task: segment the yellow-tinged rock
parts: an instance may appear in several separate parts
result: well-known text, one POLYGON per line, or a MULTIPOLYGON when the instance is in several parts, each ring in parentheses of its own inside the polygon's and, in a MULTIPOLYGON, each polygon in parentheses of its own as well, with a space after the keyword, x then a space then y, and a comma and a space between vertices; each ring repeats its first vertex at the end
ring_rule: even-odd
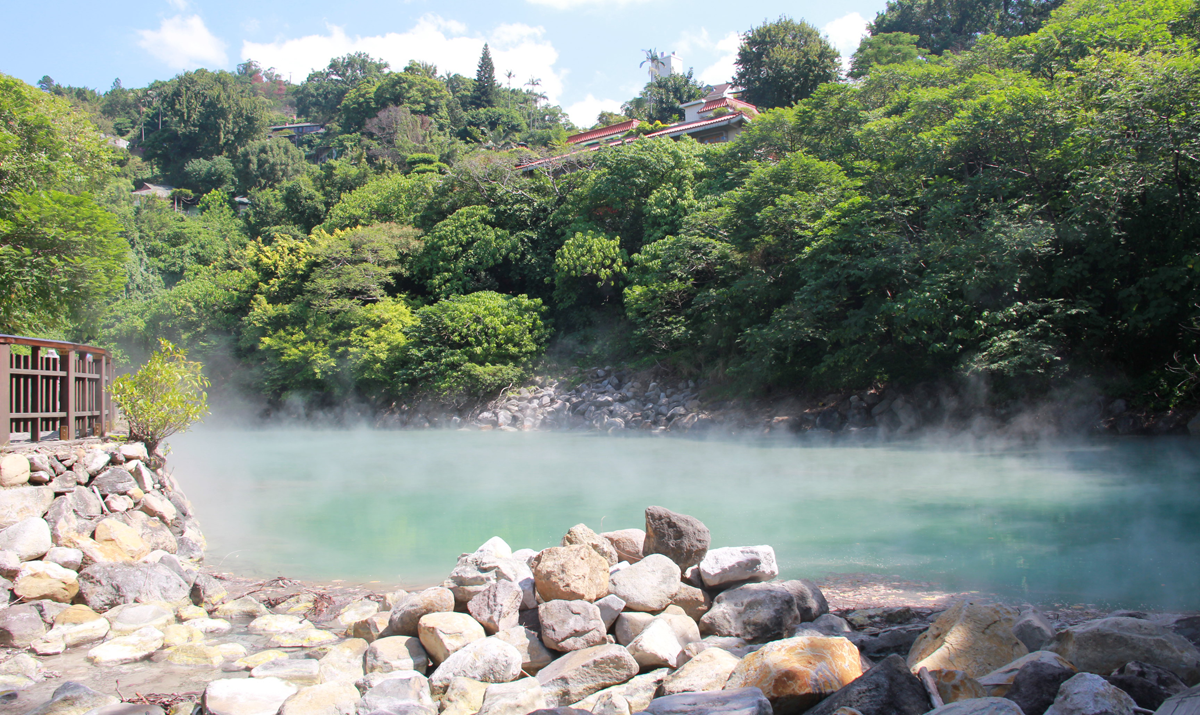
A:
POLYGON ((809 636, 791 638, 769 643, 759 650, 744 657, 730 675, 725 690, 757 686, 771 702, 775 713, 803 712, 824 698, 848 684, 863 674, 859 650, 846 638, 809 636))
POLYGON ((177 611, 177 615, 180 621, 188 621, 208 617, 208 613, 204 609, 194 605, 185 605, 179 607, 177 611))
POLYGON ((137 530, 115 519, 109 518, 100 521, 97 525, 93 537, 94 541, 103 547, 109 545, 126 555, 128 561, 138 561, 150 553, 151 549, 137 530))
POLYGON ((372 642, 380 637, 380 634, 387 629, 390 618, 390 612, 381 612, 373 615, 363 620, 354 623, 347 629, 347 633, 350 637, 363 639, 368 642, 372 642))
POLYGON ((1019 616, 1017 609, 1002 605, 962 599, 950 607, 914 642, 907 659, 907 665, 914 674, 924 667, 930 670, 960 670, 972 678, 978 678, 1028 653, 1028 649, 1013 633, 1012 628, 1019 616))
POLYGON ((204 642, 206 638, 205 634, 198 629, 186 625, 178 624, 172 624, 161 629, 164 636, 164 647, 174 647, 193 644, 198 644, 204 642))
POLYGON ((280 648, 289 648, 300 647, 309 648, 334 642, 338 640, 337 636, 328 631, 317 629, 298 631, 287 633, 281 633, 272 635, 268 643, 271 647, 280 648))
POLYGON ((250 670, 263 664, 274 660, 289 657, 287 653, 281 650, 274 649, 270 649, 246 656, 235 661, 234 666, 241 670, 250 670))
POLYGON ((23 564, 13 589, 13 593, 26 601, 45 599, 61 603, 70 603, 79 591, 77 573, 52 562, 30 561, 23 564))
POLYGON ((981 684, 962 671, 956 670, 931 671, 931 673, 937 688, 944 703, 956 702, 987 697, 987 693, 981 684))
POLYGON ((225 643, 217 644, 213 646, 226 660, 231 662, 239 660, 247 655, 247 650, 243 644, 230 642, 232 643, 225 643))
POLYGON ((985 675, 975 678, 987 692, 989 697, 1004 697, 1020 669, 1030 662, 1037 661, 1059 666, 1075 672, 1074 665, 1058 654, 1050 651, 1038 650, 1017 659, 985 675))
POLYGON ((418 623, 418 637, 430 658, 434 663, 441 663, 451 655, 472 642, 482 639, 486 636, 484 629, 476 620, 467 614, 451 612, 428 613, 421 617, 418 623))
POLYGON ((78 604, 70 606, 57 614, 54 618, 54 625, 59 626, 76 625, 82 623, 93 621, 103 617, 86 605, 78 604))
POLYGON ((355 705, 362 698, 352 682, 332 682, 301 688, 298 692, 287 699, 280 708, 279 715, 336 715, 355 712, 355 705))
POLYGON ((215 647, 198 644, 181 645, 168 649, 166 657, 167 661, 173 664, 189 666, 219 667, 224 661, 224 657, 215 647))
POLYGON ((468 678, 459 676, 452 679, 449 684, 446 692, 441 701, 442 707, 442 715, 473 715, 481 709, 486 689, 489 684, 468 678))

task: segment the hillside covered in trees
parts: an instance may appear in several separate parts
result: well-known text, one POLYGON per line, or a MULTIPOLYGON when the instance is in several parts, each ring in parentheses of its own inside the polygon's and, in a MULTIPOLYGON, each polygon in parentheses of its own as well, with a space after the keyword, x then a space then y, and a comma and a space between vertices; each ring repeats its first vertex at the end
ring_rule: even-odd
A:
MULTIPOLYGON (((895 0, 875 21, 843 77, 837 53, 806 23, 780 18, 745 33, 735 82, 761 111, 737 139, 722 145, 631 137, 616 146, 524 169, 534 159, 567 154, 566 136, 578 129, 530 83, 497 80, 486 47, 474 80, 414 62, 397 71, 362 54, 339 58, 294 86, 249 61, 234 73, 197 70, 138 90, 115 85, 104 94, 43 80, 39 89, 0 74, 0 332, 51 335, 110 345, 135 363, 163 337, 187 348, 222 381, 275 400, 294 396, 320 403, 354 397, 383 405, 420 396, 459 405, 492 394, 526 375, 549 345, 559 359, 599 359, 660 366, 721 383, 741 395, 860 388, 883 382, 982 380, 1000 397, 1039 393, 1063 381, 1086 378, 1161 407, 1193 399, 1200 327, 1200 6, 1193 0, 1068 0, 1064 3, 895 0), (268 136, 268 127, 292 123, 291 115, 324 128, 306 136, 268 136), (176 187, 166 200, 133 195, 143 180, 176 187), (113 148, 100 132, 128 140, 133 151, 113 148)), ((602 125, 626 119, 668 123, 704 91, 688 73, 655 80, 602 125)))

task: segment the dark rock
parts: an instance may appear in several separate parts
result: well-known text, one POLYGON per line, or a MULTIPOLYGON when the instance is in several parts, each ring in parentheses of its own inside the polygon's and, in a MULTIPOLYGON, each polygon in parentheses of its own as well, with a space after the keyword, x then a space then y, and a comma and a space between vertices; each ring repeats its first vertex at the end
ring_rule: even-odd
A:
POLYGON ((817 415, 815 426, 818 429, 827 430, 833 432, 838 431, 842 426, 843 422, 842 417, 836 407, 831 407, 822 411, 817 415))
POLYGON ((91 486, 95 487, 102 495, 107 496, 111 494, 125 494, 138 486, 130 472, 122 468, 112 468, 95 478, 91 486))
POLYGON ((1187 639, 1199 648, 1200 646, 1200 616, 1190 616, 1178 620, 1172 625, 1173 630, 1179 635, 1187 639))
POLYGON ((642 712, 655 715, 771 715, 773 707, 758 687, 747 687, 733 690, 685 693, 657 698, 642 712))
POLYGON ((1106 678, 1108 682, 1126 692, 1135 702, 1140 707, 1155 711, 1172 695, 1183 692, 1187 689, 1186 685, 1173 673, 1161 667, 1136 661, 1132 661, 1119 668, 1106 678))
POLYGON ((27 604, 19 604, 0 611, 0 646, 23 648, 28 646, 46 633, 46 627, 40 614, 34 606, 27 604))
POLYGON ((907 656, 913 644, 922 632, 926 631, 929 626, 922 624, 915 624, 887 629, 878 633, 872 634, 861 632, 854 632, 845 634, 859 649, 863 655, 875 659, 894 654, 907 656))
POLYGON ((29 711, 26 715, 58 715, 84 713, 100 708, 120 703, 116 697, 95 691, 80 683, 72 681, 66 681, 55 690, 50 699, 38 707, 29 711))
POLYGON ((701 631, 704 635, 731 636, 758 642, 780 639, 787 636, 801 621, 794 594, 779 583, 757 583, 737 587, 723 592, 714 599, 712 606, 699 623, 701 631))
POLYGON ((896 654, 883 660, 861 676, 845 686, 808 711, 805 715, 831 715, 840 708, 845 707, 856 709, 863 715, 922 715, 933 708, 926 690, 917 677, 909 671, 904 659, 896 654))
POLYGON ((223 582, 208 574, 199 573, 196 577, 191 587, 189 594, 190 599, 193 604, 202 607, 210 608, 223 602, 229 594, 223 582))
POLYGON ((659 506, 651 506, 645 510, 646 534, 643 551, 644 555, 658 553, 666 556, 684 569, 699 563, 707 552, 710 542, 710 534, 708 528, 699 520, 691 516, 676 513, 659 506))
POLYGON ((88 566, 79 575, 79 598, 95 611, 101 612, 125 603, 160 601, 174 602, 189 599, 190 588, 186 581, 168 567, 160 564, 101 563, 88 566))
POLYGON ((810 622, 829 612, 829 605, 821 590, 813 581, 806 579, 782 581, 778 585, 792 593, 796 600, 796 604, 802 621, 810 622))
POLYGON ((1026 715, 1042 715, 1053 703, 1061 685, 1075 675, 1073 671, 1050 663, 1034 661, 1023 666, 1018 672, 1004 697, 1016 703, 1026 715))

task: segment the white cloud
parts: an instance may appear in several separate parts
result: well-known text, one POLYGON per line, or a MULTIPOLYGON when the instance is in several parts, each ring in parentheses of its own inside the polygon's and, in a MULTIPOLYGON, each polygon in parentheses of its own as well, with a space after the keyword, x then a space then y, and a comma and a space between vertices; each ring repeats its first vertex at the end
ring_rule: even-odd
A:
POLYGON ((867 34, 868 21, 858 13, 854 12, 831 21, 822 28, 823 33, 840 53, 843 65, 848 66, 850 58, 857 49, 863 36, 867 34))
POLYGON ((729 33, 715 44, 715 48, 720 54, 715 62, 699 72, 698 79, 704 83, 714 85, 731 81, 736 71, 735 62, 738 50, 741 44, 741 37, 738 32, 734 31, 729 33))
POLYGON ((163 20, 157 30, 138 30, 138 45, 173 69, 188 69, 200 66, 223 66, 227 64, 225 44, 210 32, 201 18, 197 15, 186 17, 179 15, 163 20))
POLYGON ((627 5, 647 2, 650 0, 526 0, 532 4, 545 6, 561 10, 575 9, 592 6, 599 7, 619 7, 627 5))
POLYGON ((188 0, 167 0, 169 5, 171 5, 176 11, 181 12, 185 11, 188 7, 188 0))
POLYGON ((372 36, 348 36, 342 27, 329 24, 327 34, 313 35, 267 43, 243 42, 241 56, 243 60, 252 59, 300 82, 313 70, 325 67, 332 58, 359 51, 387 61, 395 71, 401 69, 411 60, 435 63, 440 72, 455 72, 474 77, 483 43, 489 43, 498 80, 503 84, 506 70, 515 73, 514 83, 523 84, 533 77, 541 80, 540 90, 554 103, 561 94, 566 71, 553 69, 559 53, 544 36, 544 28, 519 24, 502 24, 486 35, 468 34, 468 26, 430 14, 420 18, 412 29, 402 33, 391 32, 372 36))
POLYGON ((591 127, 595 123, 601 111, 619 112, 622 102, 616 100, 595 98, 590 92, 584 99, 565 107, 566 112, 576 126, 583 128, 591 127))

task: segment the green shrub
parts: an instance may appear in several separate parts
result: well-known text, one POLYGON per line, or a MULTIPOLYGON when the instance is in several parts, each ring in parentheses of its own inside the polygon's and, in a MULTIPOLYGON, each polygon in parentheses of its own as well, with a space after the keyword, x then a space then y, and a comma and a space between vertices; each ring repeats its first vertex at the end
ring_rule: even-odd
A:
POLYGON ((603 301, 613 294, 616 281, 626 273, 627 254, 620 246, 620 237, 610 238, 603 234, 589 231, 585 233, 578 232, 565 242, 555 255, 555 300, 561 305, 583 302, 590 297, 596 297, 603 301))
POLYGON ((137 372, 117 378, 111 388, 112 397, 125 415, 129 426, 129 439, 144 442, 148 451, 153 452, 162 441, 174 434, 184 431, 208 413, 206 389, 209 384, 199 363, 188 361, 185 352, 166 340, 160 340, 160 347, 137 372))
POLYGON ((524 377, 527 363, 543 350, 550 331, 540 318, 544 310, 541 300, 484 291, 471 294, 451 297, 417 311, 415 324, 409 329, 404 366, 399 373, 402 388, 409 393, 433 394, 450 402, 459 402, 493 393, 524 377))

